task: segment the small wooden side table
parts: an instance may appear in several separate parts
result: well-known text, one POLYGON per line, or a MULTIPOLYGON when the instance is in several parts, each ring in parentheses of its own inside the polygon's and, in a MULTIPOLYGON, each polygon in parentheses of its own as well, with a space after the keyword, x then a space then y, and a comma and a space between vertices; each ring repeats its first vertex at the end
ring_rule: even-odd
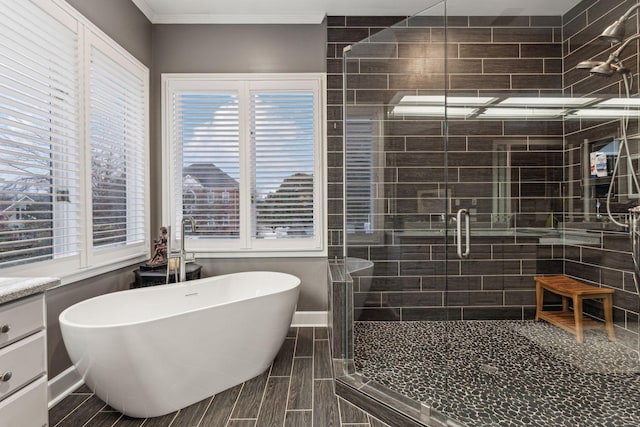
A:
POLYGON ((614 290, 585 284, 565 276, 540 276, 534 277, 536 284, 536 310, 535 321, 544 320, 565 330, 575 335, 578 343, 582 344, 584 340, 583 329, 602 328, 602 323, 588 317, 583 317, 583 299, 599 299, 603 301, 605 325, 608 336, 611 341, 616 340, 614 331, 612 309, 612 297, 614 290), (545 290, 562 296, 562 311, 543 311, 543 298, 545 290), (569 297, 573 302, 573 313, 569 309, 569 297))
MULTIPOLYGON (((144 270, 139 268, 134 271, 135 281, 130 288, 135 288, 159 285, 162 285, 166 283, 166 266, 162 266, 151 270, 144 270)), ((186 263, 186 280, 193 280, 201 278, 201 272, 202 266, 195 263, 186 263)), ((169 283, 175 283, 175 271, 170 269, 169 283)))

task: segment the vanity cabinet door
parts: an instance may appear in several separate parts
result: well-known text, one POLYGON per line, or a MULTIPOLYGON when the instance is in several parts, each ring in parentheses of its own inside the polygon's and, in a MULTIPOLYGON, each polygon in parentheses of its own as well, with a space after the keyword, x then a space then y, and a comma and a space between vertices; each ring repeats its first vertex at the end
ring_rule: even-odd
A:
POLYGON ((44 316, 43 297, 39 295, 37 296, 24 299, 4 305, 0 309, 0 348, 16 340, 26 336, 44 328, 44 316))
POLYGON ((44 376, 0 402, 0 427, 35 427, 46 426, 48 422, 47 399, 47 380, 44 376))
POLYGON ((0 349, 0 401, 6 397, 43 374, 45 371, 45 340, 44 331, 19 341, 13 344, 0 349))

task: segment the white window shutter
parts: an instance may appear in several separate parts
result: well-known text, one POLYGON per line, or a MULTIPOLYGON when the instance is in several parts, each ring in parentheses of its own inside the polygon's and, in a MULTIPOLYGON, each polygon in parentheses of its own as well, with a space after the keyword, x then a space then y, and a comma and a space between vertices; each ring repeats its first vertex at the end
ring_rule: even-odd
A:
POLYGON ((346 224, 348 233, 371 233, 373 225, 374 205, 374 187, 375 183, 374 174, 374 127, 372 118, 365 116, 353 116, 347 118, 346 125, 346 168, 346 224))
MULTIPOLYGON (((174 96, 173 129, 174 133, 173 137, 178 143, 174 145, 174 187, 176 192, 175 211, 181 214, 176 217, 177 221, 182 217, 194 217, 197 233, 187 232, 203 239, 240 239, 240 188, 239 184, 240 168, 240 134, 238 93, 233 91, 204 92, 177 92, 174 96)), ((180 224, 176 222, 177 231, 180 224)))
POLYGON ((251 93, 251 116, 252 187, 254 214, 252 238, 257 239, 315 238, 317 231, 314 224, 315 199, 314 190, 314 174, 316 137, 315 132, 314 95, 313 91, 282 91, 255 91, 251 93))
POLYGON ((0 268, 69 257, 77 254, 80 249, 80 174, 79 77, 78 39, 76 33, 29 1, 0 0, 0 117, 0 268))
POLYGON ((140 76, 126 69, 93 45, 90 51, 89 104, 89 130, 91 145, 91 178, 92 200, 92 242, 94 247, 121 246, 145 242, 145 168, 147 153, 146 149, 145 80, 140 76))

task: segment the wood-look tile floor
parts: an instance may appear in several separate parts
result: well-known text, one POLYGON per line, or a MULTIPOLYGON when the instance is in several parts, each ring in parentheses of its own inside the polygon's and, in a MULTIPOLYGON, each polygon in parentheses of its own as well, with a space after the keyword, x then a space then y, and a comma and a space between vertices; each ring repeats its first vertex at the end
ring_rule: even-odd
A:
POLYGON ((173 413, 158 418, 138 419, 130 418, 108 406, 84 386, 68 396, 49 411, 49 427, 111 426, 122 427, 307 427, 387 427, 389 426, 334 395, 331 361, 327 328, 292 328, 271 367, 262 375, 173 413))

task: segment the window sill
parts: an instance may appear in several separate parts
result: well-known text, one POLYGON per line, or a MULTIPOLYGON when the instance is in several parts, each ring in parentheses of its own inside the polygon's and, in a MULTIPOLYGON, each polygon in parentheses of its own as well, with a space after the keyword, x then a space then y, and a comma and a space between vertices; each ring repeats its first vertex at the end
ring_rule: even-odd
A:
POLYGON ((214 259, 217 258, 309 258, 328 257, 327 249, 319 250, 309 250, 305 251, 301 250, 291 251, 277 251, 273 250, 267 251, 245 250, 245 251, 240 250, 216 251, 202 251, 198 250, 194 251, 189 250, 187 244, 187 253, 194 254, 196 258, 201 258, 205 259, 210 258, 214 259))
POLYGON ((64 276, 60 276, 60 285, 53 288, 52 289, 95 277, 101 275, 113 272, 117 270, 133 266, 146 261, 149 259, 148 255, 143 255, 119 260, 115 262, 99 266, 84 269, 64 276))

